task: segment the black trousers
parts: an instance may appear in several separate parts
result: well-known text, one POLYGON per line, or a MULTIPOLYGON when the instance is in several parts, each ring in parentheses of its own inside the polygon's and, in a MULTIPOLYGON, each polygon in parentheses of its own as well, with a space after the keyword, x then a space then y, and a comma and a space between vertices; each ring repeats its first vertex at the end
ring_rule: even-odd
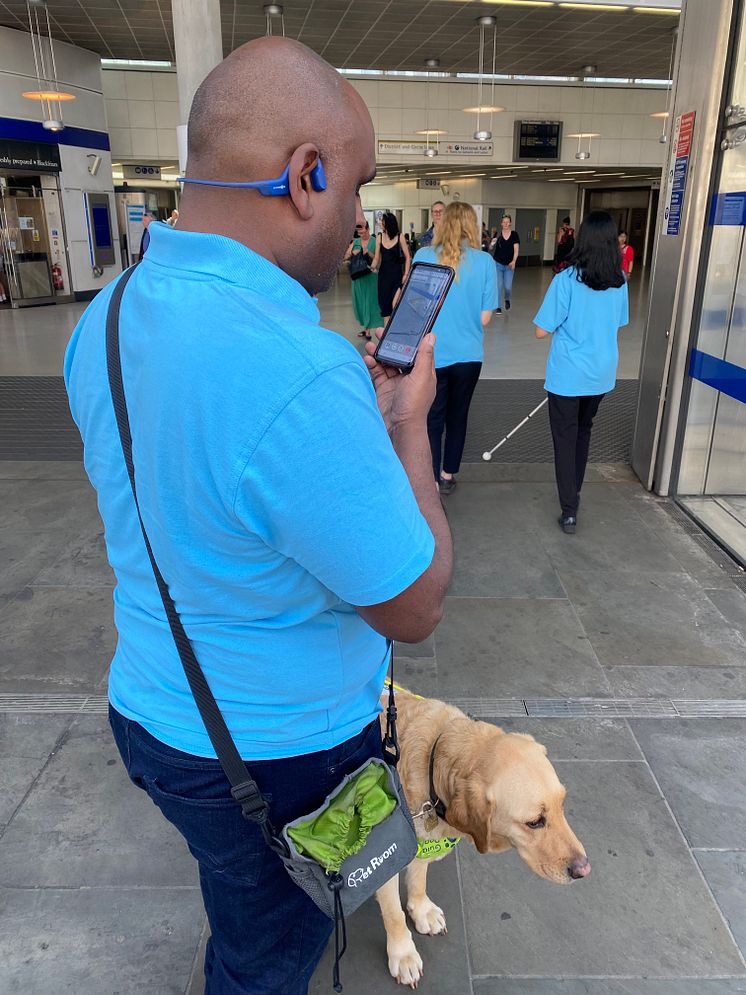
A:
POLYGON ((554 448, 555 473, 561 509, 564 516, 573 516, 577 515, 578 501, 584 478, 588 457, 592 425, 604 394, 597 395, 568 397, 548 392, 549 416, 554 448))
POLYGON ((436 480, 440 478, 442 454, 442 466, 444 473, 455 474, 459 470, 465 442, 469 408, 482 366, 482 362, 465 362, 436 369, 437 383, 436 396, 429 412, 427 426, 432 455, 433 469, 436 480), (443 446, 444 431, 446 440, 443 446))

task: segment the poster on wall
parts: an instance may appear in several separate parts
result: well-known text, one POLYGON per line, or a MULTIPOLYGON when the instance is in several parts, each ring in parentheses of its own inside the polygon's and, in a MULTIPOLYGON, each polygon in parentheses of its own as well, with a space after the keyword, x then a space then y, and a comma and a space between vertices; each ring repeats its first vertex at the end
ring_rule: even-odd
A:
POLYGON ((672 137, 666 200, 663 217, 663 234, 670 236, 680 235, 681 224, 693 135, 695 112, 691 111, 677 116, 672 137))

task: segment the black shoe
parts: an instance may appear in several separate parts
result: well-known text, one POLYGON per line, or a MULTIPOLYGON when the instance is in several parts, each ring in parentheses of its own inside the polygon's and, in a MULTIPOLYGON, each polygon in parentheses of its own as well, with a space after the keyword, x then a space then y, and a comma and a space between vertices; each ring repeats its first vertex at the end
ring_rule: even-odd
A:
POLYGON ((566 534, 575 534, 576 530, 577 520, 575 516, 569 516, 559 515, 558 522, 562 530, 566 534))
POLYGON ((495 314, 500 315, 503 313, 501 308, 499 307, 495 309, 495 314))
POLYGON ((445 495, 451 494, 455 489, 457 485, 457 481, 453 477, 448 479, 441 477, 439 481, 439 490, 440 494, 445 495))
POLYGON ((511 309, 511 301, 506 299, 505 304, 505 310, 508 311, 511 309))

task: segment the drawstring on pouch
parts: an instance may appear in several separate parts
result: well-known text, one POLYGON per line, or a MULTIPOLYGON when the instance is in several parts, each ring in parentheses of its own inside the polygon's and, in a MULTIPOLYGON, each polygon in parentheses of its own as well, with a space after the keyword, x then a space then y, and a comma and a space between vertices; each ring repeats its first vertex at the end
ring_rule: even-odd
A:
POLYGON ((340 993, 344 990, 340 980, 340 962, 346 951, 347 945, 346 923, 340 893, 345 881, 338 872, 329 879, 329 886, 334 894, 334 927, 335 957, 333 971, 333 988, 336 993, 340 993))

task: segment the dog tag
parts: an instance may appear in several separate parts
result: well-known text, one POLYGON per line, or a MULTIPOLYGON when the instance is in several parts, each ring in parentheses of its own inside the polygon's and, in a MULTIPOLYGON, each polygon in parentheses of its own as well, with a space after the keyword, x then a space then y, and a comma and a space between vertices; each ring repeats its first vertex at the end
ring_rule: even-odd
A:
POLYGON ((430 803, 426 803, 423 807, 423 825, 425 832, 432 832, 438 824, 439 820, 434 808, 430 803))

